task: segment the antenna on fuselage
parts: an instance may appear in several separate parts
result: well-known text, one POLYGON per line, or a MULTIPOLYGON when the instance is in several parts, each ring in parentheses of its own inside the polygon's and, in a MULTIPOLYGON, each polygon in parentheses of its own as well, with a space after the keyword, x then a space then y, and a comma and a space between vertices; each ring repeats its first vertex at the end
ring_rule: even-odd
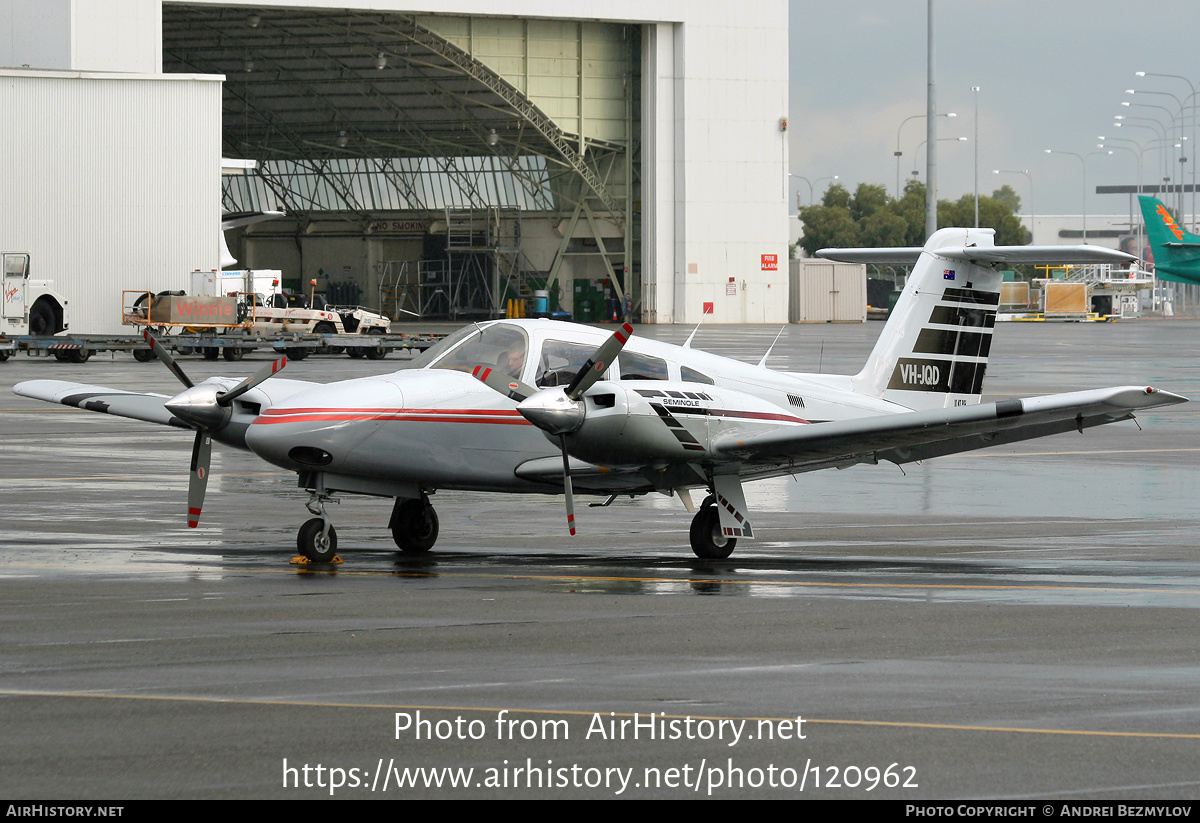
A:
POLYGON ((776 336, 772 343, 767 350, 758 364, 759 367, 766 367, 767 360, 771 353, 775 344, 786 328, 786 326, 781 328, 780 332, 776 336))
POLYGON ((701 320, 682 346, 682 348, 690 348, 693 340, 703 323, 704 315, 713 313, 712 307, 709 303, 702 306, 702 313, 701 320))

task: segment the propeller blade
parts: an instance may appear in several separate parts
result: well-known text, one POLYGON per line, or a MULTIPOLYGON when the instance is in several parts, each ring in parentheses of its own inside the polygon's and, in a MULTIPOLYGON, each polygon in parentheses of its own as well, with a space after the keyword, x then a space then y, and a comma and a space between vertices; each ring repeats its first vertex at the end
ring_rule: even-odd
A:
POLYGON ((167 350, 153 338, 148 329, 143 332, 144 339, 158 358, 186 388, 194 388, 193 384, 167 350))
POLYGON ((578 401, 585 391, 598 381, 607 368, 620 352, 633 332, 632 326, 626 322, 607 340, 599 346, 566 390, 567 397, 573 401, 578 401))
POLYGON ((568 527, 571 537, 576 535, 572 482, 566 443, 566 434, 560 434, 560 442, 562 450, 564 473, 564 483, 565 501, 568 527))
POLYGON ((534 388, 529 386, 495 368, 480 365, 473 368, 472 375, 478 379, 490 388, 518 402, 522 401, 538 391, 534 388))
POLYGON ((228 406, 235 399, 277 373, 287 366, 287 360, 286 356, 269 364, 250 377, 246 379, 227 392, 217 395, 216 402, 222 406, 228 406))
POLYGON ((191 461, 191 472, 188 493, 188 528, 197 528, 203 504, 208 478, 212 447, 211 438, 202 431, 198 431, 193 446, 191 461))

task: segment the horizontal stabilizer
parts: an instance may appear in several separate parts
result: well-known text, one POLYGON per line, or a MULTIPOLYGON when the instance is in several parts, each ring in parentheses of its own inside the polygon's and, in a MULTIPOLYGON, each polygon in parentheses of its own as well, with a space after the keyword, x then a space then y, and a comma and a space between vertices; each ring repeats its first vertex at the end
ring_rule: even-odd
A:
MULTIPOLYGON (((1067 246, 975 246, 938 248, 933 252, 938 258, 972 263, 1045 264, 1100 263, 1121 264, 1134 261, 1136 257, 1113 249, 1090 245, 1067 246)), ((888 265, 914 265, 925 249, 898 247, 894 248, 873 248, 853 249, 831 248, 818 250, 815 256, 836 261, 888 265)))

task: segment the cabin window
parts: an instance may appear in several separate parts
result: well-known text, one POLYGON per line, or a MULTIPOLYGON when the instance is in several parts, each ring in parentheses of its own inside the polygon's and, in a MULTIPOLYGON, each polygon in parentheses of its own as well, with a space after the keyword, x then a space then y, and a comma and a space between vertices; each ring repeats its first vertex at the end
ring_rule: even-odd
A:
POLYGON ((702 373, 686 366, 681 366, 680 371, 681 381, 707 384, 711 385, 715 385, 715 380, 702 373))
POLYGON ((668 380, 668 374, 666 361, 660 358, 627 351, 621 351, 618 361, 622 380, 668 380))

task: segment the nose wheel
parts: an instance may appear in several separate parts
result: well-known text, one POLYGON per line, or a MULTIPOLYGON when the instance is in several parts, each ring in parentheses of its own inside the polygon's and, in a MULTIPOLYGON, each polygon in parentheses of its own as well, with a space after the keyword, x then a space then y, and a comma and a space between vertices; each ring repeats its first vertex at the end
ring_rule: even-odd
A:
POLYGON ((333 562, 336 556, 337 540, 336 530, 328 520, 320 517, 314 517, 303 524, 299 531, 297 538, 297 546, 299 553, 313 562, 326 563, 333 562))
POLYGON ((311 562, 320 563, 340 562, 336 556, 337 540, 336 531, 325 511, 325 502, 330 499, 325 493, 317 491, 305 505, 311 513, 318 516, 311 518, 302 525, 297 536, 297 550, 311 562))

